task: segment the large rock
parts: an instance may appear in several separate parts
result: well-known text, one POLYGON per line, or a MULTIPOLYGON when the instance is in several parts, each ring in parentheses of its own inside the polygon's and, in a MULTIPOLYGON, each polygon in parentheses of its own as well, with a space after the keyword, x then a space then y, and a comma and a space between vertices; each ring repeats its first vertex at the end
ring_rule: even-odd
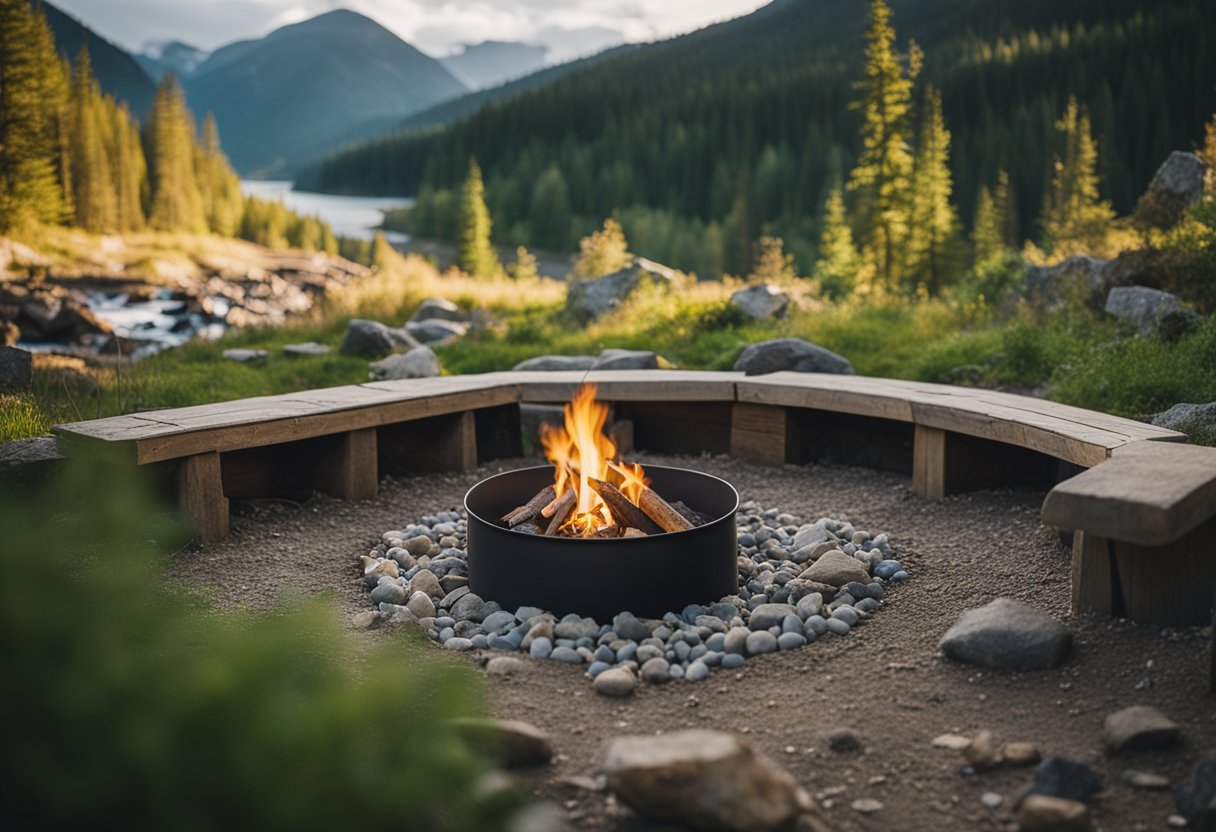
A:
POLYGON ((393 380, 437 377, 440 373, 440 362, 435 353, 428 346, 418 346, 403 354, 392 355, 369 365, 369 372, 373 377, 383 380, 393 380))
POLYGON ((1095 297, 1100 298, 1108 285, 1108 269, 1113 262, 1085 255, 1077 255, 1050 266, 1028 266, 1023 275, 1023 283, 1027 294, 1033 299, 1049 307, 1056 307, 1075 297, 1088 303, 1095 297))
POLYGON ((626 370, 659 369, 658 355, 652 351, 608 348, 602 351, 594 363, 592 369, 597 370, 626 370))
POLYGON ((1159 227, 1167 228, 1177 224, 1187 210, 1198 203, 1203 196, 1205 167, 1201 159, 1194 153, 1174 151, 1157 170, 1146 191, 1139 199, 1136 211, 1137 220, 1159 227))
POLYGON ((399 347, 413 348, 420 345, 415 339, 400 330, 391 328, 381 322, 361 319, 351 319, 339 350, 343 354, 371 358, 381 358, 393 352, 399 347))
POLYGON ((1153 334, 1164 321, 1172 315, 1190 317, 1196 315, 1184 305, 1180 298, 1170 293, 1142 286, 1117 286, 1110 289, 1105 305, 1105 310, 1108 314, 1126 321, 1136 327, 1140 335, 1145 336, 1153 334))
POLYGON ((752 832, 785 828, 800 814, 810 810, 809 798, 790 776, 745 741, 724 732, 705 730, 686 730, 658 736, 629 736, 616 739, 609 748, 605 765, 608 791, 643 816, 694 830, 734 830, 752 832))
POLYGON ((999 598, 982 607, 966 611, 944 636, 939 646, 948 659, 993 668, 1021 671, 1046 669, 1057 666, 1067 658, 1071 645, 1071 635, 1061 622, 1009 599, 999 598))
POLYGON ((838 588, 852 582, 869 583, 870 577, 866 567, 855 558, 838 549, 833 549, 824 553, 808 568, 801 573, 800 578, 838 588))
POLYGON ((1176 404, 1167 410, 1154 416, 1151 421, 1154 425, 1167 428, 1185 433, 1195 442, 1209 439, 1216 440, 1216 402, 1202 403, 1182 403, 1176 404))
POLYGON ((1156 709, 1148 706, 1132 706, 1108 715, 1104 722, 1103 742, 1109 752, 1145 750, 1168 748, 1177 742, 1179 735, 1179 726, 1156 709))
POLYGON ((790 296, 777 286, 770 284, 757 284, 734 292, 730 298, 730 304, 752 318, 758 320, 765 320, 786 315, 790 302, 790 296))
POLYGON ((1197 765, 1190 779, 1182 784, 1176 791, 1175 796, 1178 812, 1189 821, 1190 828, 1202 832, 1216 832, 1216 755, 1211 755, 1197 765))
POLYGON ((854 370, 850 362, 841 356, 815 344, 797 338, 784 338, 747 345, 742 352, 734 365, 734 370, 743 372, 747 375, 757 375, 783 371, 789 371, 813 373, 853 374, 854 370))
POLYGON ((466 335, 469 327, 467 323, 457 322, 441 319, 428 319, 421 321, 411 321, 406 324, 405 329, 406 333, 424 344, 439 345, 445 345, 451 343, 466 335))
POLYGON ((13 347, 0 346, 0 390, 7 389, 27 389, 32 381, 32 355, 29 351, 13 347))
POLYGON ((453 720, 458 733, 468 742, 501 761, 507 767, 521 767, 545 764, 552 760, 553 750, 548 735, 529 723, 512 720, 501 720, 485 717, 470 717, 453 720))
POLYGON ((585 371, 591 369, 598 359, 593 356, 543 355, 527 359, 515 365, 511 370, 516 371, 540 371, 549 372, 572 371, 585 371))
POLYGON ((567 310, 580 320, 594 320, 614 310, 645 281, 649 281, 670 284, 675 274, 673 270, 643 258, 636 258, 632 265, 614 273, 593 279, 572 281, 567 294, 567 310))
POLYGON ((447 299, 437 297, 424 300, 409 320, 416 322, 431 320, 443 320, 460 323, 470 323, 472 316, 447 299))

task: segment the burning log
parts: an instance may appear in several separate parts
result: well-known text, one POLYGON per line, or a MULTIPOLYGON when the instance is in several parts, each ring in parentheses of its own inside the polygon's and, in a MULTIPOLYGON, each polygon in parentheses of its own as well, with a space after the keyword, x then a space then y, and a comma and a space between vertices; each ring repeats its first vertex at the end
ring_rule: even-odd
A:
MULTIPOLYGON (((639 499, 638 505, 648 518, 667 532, 685 531, 694 528, 693 524, 650 488, 646 487, 642 489, 639 499)), ((615 507, 609 502, 610 508, 615 512, 615 507)))
POLYGON ((702 526, 709 522, 712 518, 703 513, 691 508, 681 501, 675 501, 670 504, 672 508, 689 521, 696 527, 702 526))
POLYGON ((517 508, 502 517, 501 521, 507 523, 509 527, 513 528, 524 522, 531 520, 548 504, 554 499, 556 495, 554 486, 550 485, 543 489, 523 506, 517 508))
POLYGON ((572 488, 565 491, 561 496, 554 499, 547 504, 541 511, 542 516, 548 518, 552 517, 565 507, 572 504, 576 501, 576 492, 572 488))
POLYGON ((654 522, 637 506, 632 503, 620 490, 610 483, 593 478, 589 478, 589 484, 597 493, 608 507, 618 524, 628 528, 638 529, 647 534, 659 534, 662 528, 654 522))
POLYGON ((544 531, 544 535, 551 536, 556 535, 561 527, 565 523, 575 506, 576 502, 574 489, 569 489, 561 497, 551 503, 542 511, 542 515, 552 507, 551 519, 547 527, 544 531))

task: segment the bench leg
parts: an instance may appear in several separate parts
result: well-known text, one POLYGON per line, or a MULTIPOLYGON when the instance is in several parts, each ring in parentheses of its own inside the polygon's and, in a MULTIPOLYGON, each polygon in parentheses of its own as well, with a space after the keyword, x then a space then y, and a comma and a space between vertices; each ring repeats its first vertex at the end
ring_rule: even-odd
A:
POLYGON ((737 402, 733 404, 731 420, 730 449, 731 456, 750 461, 773 464, 783 464, 787 458, 787 410, 782 407, 737 402))
POLYGON ((942 499, 946 494, 947 438, 946 431, 917 424, 915 428, 913 450, 913 491, 919 496, 926 499, 937 500, 942 499))
POLYGON ((229 503, 223 492, 219 452, 209 452, 185 458, 179 465, 179 493, 183 512, 194 527, 202 543, 209 545, 222 541, 229 532, 229 503))
POLYGON ((1072 593, 1072 611, 1074 615, 1089 612, 1116 615, 1116 609, 1122 607, 1122 597, 1116 598, 1116 591, 1112 584, 1111 557, 1108 541, 1091 533, 1075 531, 1073 538, 1071 589, 1072 593))
POLYGON ((952 494, 1022 485, 1042 486, 1055 481, 1057 463, 1053 458, 1015 445, 925 426, 917 424, 915 428, 913 447, 913 485, 915 493, 927 499, 939 499, 952 494))
POLYGON ((355 500, 372 499, 378 492, 377 433, 375 428, 368 428, 348 432, 339 436, 337 446, 322 460, 318 460, 318 488, 342 499, 355 500))

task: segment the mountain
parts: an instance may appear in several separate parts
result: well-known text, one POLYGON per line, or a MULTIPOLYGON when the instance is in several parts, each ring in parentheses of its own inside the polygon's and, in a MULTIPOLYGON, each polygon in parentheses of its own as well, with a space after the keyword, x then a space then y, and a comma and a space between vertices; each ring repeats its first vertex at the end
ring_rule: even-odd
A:
POLYGON ((471 90, 478 90, 499 85, 505 82, 530 74, 543 67, 548 51, 546 47, 513 42, 486 41, 477 44, 465 45, 460 53, 440 59, 442 64, 471 90))
MULTIPOLYGON (((309 187, 353 193, 421 193, 449 190, 461 183, 471 154, 481 163, 498 243, 568 247, 617 211, 630 234, 649 233, 663 249, 642 252, 656 259, 696 258, 705 234, 732 241, 726 270, 745 268, 751 240, 765 233, 784 237, 803 269, 814 263, 819 215, 828 184, 849 172, 860 149, 854 83, 861 77, 867 4, 855 0, 779 0, 747 16, 629 51, 507 97, 491 97, 442 126, 408 131, 345 150, 306 172, 309 187)), ((941 90, 946 125, 952 134, 951 157, 955 201, 969 222, 979 187, 993 187, 1000 169, 1009 171, 1023 237, 1031 237, 1059 140, 1055 125, 1071 94, 1089 110, 1097 135, 1104 194, 1126 213, 1170 150, 1193 147, 1216 106, 1216 3, 1193 0, 889 0, 901 50, 914 38, 926 53, 916 95, 930 82, 941 90)))
POLYGON ((155 93, 155 84, 132 55, 91 30, 78 20, 49 3, 34 0, 33 5, 43 11, 52 30, 58 51, 65 58, 74 61, 82 45, 87 42, 93 71, 103 91, 126 103, 137 117, 142 117, 151 106, 155 93))
POLYGON ((347 10, 339 10, 279 29, 260 39, 236 42, 214 52, 184 81, 189 104, 199 118, 209 111, 215 115, 225 151, 238 171, 249 177, 286 176, 297 166, 377 127, 386 127, 437 102, 458 96, 468 91, 447 69, 369 18, 347 10))
POLYGON ((209 53, 196 47, 178 41, 154 42, 145 43, 143 51, 134 57, 148 75, 158 82, 168 72, 172 72, 179 78, 189 78, 207 58, 209 53))

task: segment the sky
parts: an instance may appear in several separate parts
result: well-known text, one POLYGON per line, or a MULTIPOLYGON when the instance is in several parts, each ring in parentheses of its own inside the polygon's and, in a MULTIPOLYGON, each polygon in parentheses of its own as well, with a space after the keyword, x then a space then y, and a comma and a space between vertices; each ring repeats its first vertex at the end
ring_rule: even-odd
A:
POLYGON ((423 51, 438 58, 459 51, 460 44, 494 40, 519 41, 549 46, 549 62, 570 59, 625 41, 645 41, 686 32, 717 21, 746 14, 765 4, 764 0, 474 0, 51 0, 53 4, 76 16, 96 32, 128 50, 139 51, 150 41, 180 40, 208 51, 235 40, 261 36, 283 25, 298 22, 336 8, 349 8, 371 17, 423 51))

